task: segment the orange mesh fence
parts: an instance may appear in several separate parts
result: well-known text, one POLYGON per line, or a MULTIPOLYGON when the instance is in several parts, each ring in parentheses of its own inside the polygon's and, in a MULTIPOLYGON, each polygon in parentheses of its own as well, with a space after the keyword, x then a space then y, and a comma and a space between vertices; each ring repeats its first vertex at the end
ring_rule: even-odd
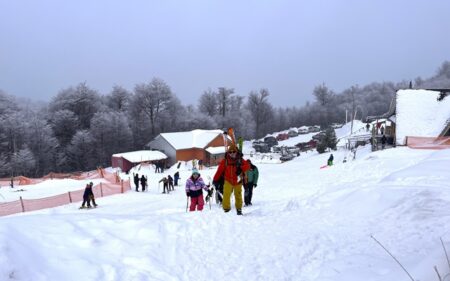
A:
POLYGON ((38 210, 46 208, 61 206, 70 203, 68 193, 64 194, 63 194, 37 199, 22 199, 23 203, 24 209, 25 212, 38 210))
POLYGON ((52 172, 43 177, 45 179, 63 179, 70 178, 77 175, 77 173, 56 173, 52 172))
MULTIPOLYGON (((62 173, 56 173, 52 172, 46 175, 41 178, 30 178, 22 176, 17 176, 13 178, 13 185, 30 185, 39 183, 49 179, 74 179, 79 180, 104 178, 110 182, 115 183, 120 183, 120 179, 117 173, 108 173, 102 168, 95 169, 97 170, 86 172, 62 173)), ((0 178, 0 186, 10 186, 11 182, 11 178, 0 178)))
POLYGON ((23 212, 21 203, 20 199, 15 201, 4 203, 0 203, 0 216, 10 215, 13 214, 23 212))
MULTIPOLYGON (((9 178, 1 178, 0 181, 0 187, 4 187, 12 185, 11 184, 11 179, 9 178)), ((19 180, 14 179, 13 182, 14 186, 18 185, 19 184, 19 180)))
MULTIPOLYGON (((13 182, 14 186, 36 184, 43 181, 42 179, 33 179, 22 176, 17 176, 13 178, 13 182)), ((11 184, 11 178, 1 178, 0 181, 0 186, 10 186, 11 184)))
MULTIPOLYGON (((83 199, 84 189, 81 190, 73 191, 66 193, 39 199, 22 199, 10 202, 0 203, 0 216, 4 216, 22 212, 32 211, 56 207, 76 202, 81 202, 83 199)), ((102 197, 125 192, 131 189, 130 181, 123 181, 119 184, 107 183, 101 183, 93 187, 93 192, 95 197, 102 197)))
POLYGON ((450 148, 450 137, 412 137, 408 136, 407 139, 407 146, 414 149, 435 149, 437 150, 442 149, 446 149, 450 148))

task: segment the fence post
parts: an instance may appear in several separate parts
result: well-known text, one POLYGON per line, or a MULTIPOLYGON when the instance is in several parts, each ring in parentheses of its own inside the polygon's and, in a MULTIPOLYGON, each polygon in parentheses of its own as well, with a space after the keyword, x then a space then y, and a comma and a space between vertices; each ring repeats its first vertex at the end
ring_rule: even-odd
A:
POLYGON ((103 197, 102 183, 100 183, 100 187, 101 197, 103 197))
POLYGON ((69 190, 68 194, 69 198, 69 202, 72 203, 71 193, 69 190))
POLYGON ((121 193, 124 193, 124 187, 123 180, 121 180, 121 193))
POLYGON ((22 210, 22 212, 26 212, 25 211, 23 200, 21 196, 20 195, 20 199, 22 210))

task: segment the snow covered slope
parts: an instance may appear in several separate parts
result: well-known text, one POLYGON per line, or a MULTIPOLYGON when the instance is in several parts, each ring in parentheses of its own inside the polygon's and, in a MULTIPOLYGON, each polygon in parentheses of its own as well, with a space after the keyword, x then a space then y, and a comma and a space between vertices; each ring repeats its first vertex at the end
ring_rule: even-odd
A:
MULTIPOLYGON (((237 216, 235 210, 225 214, 217 205, 207 206, 203 212, 186 213, 186 195, 181 185, 172 194, 161 194, 157 183, 163 175, 143 168, 139 172, 149 175, 150 192, 130 192, 98 199, 99 209, 79 210, 77 204, 0 218, 0 280, 185 280, 341 280, 350 281, 373 280, 410 280, 395 261, 370 237, 375 237, 402 263, 416 280, 437 280, 433 267, 436 264, 442 276, 449 272, 440 239, 450 248, 449 218, 450 214, 450 150, 434 151, 412 150, 405 147, 370 153, 369 147, 358 150, 356 160, 341 163, 346 151, 334 151, 335 166, 319 170, 330 154, 306 153, 284 164, 257 164, 260 172, 260 180, 254 193, 253 206, 244 209, 245 217, 237 216)), ((181 183, 190 175, 189 166, 181 165, 181 183)), ((207 183, 215 169, 200 170, 207 183)))

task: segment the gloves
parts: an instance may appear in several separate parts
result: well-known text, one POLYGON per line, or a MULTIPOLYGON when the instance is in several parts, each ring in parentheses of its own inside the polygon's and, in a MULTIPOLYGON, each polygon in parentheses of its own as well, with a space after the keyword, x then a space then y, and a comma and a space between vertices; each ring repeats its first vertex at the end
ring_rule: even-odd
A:
POLYGON ((236 169, 236 174, 239 175, 242 173, 242 170, 240 166, 239 165, 236 169))
POLYGON ((189 197, 190 197, 190 192, 186 192, 186 196, 189 197))
POLYGON ((209 189, 207 190, 208 194, 208 197, 211 197, 213 194, 213 189, 209 189))
POLYGON ((257 184, 253 184, 253 187, 256 188, 257 186, 257 184))
POLYGON ((217 187, 218 185, 219 187, 219 182, 218 181, 214 181, 212 182, 213 186, 217 187))

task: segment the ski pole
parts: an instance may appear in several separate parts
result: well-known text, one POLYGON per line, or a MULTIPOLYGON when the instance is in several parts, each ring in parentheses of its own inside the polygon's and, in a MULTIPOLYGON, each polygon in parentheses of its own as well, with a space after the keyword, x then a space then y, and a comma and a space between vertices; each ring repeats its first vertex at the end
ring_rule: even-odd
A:
POLYGON ((189 197, 187 196, 186 210, 186 214, 188 212, 189 202, 189 197))

